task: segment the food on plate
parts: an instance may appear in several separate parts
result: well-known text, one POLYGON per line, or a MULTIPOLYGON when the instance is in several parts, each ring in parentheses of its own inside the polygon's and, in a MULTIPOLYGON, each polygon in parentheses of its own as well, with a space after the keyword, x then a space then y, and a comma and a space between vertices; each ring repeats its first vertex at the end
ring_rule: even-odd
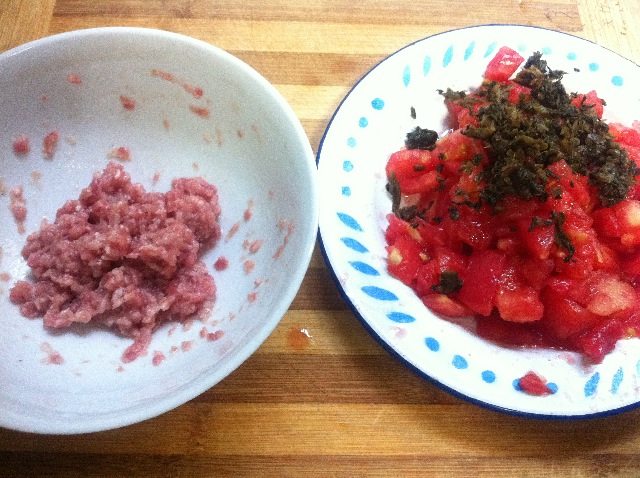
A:
POLYGON ((442 316, 458 318, 475 316, 478 335, 511 346, 545 346, 577 351, 593 362, 600 362, 620 339, 640 335, 640 303, 637 296, 640 279, 640 186, 637 181, 640 165, 640 129, 606 122, 602 119, 605 102, 595 93, 567 93, 562 83, 563 72, 551 69, 538 52, 526 60, 515 51, 503 46, 488 64, 481 86, 471 91, 440 91, 449 110, 450 130, 440 138, 436 132, 418 127, 407 135, 405 148, 391 155, 386 166, 387 188, 393 201, 386 231, 388 271, 415 291, 427 307, 442 316))
POLYGON ((200 257, 204 249, 212 247, 220 237, 219 215, 220 209, 216 188, 201 178, 183 178, 173 180, 171 190, 165 193, 146 192, 143 186, 132 182, 122 165, 110 161, 104 171, 95 175, 89 186, 82 190, 78 199, 68 201, 57 211, 54 223, 44 222, 39 231, 28 236, 22 254, 31 270, 31 280, 18 281, 10 291, 10 299, 19 306, 22 314, 28 318, 43 317, 45 327, 62 328, 91 322, 117 330, 123 336, 133 338, 134 342, 124 353, 122 359, 126 362, 133 360, 145 351, 155 329, 168 320, 184 322, 207 313, 215 300, 216 286, 200 257))

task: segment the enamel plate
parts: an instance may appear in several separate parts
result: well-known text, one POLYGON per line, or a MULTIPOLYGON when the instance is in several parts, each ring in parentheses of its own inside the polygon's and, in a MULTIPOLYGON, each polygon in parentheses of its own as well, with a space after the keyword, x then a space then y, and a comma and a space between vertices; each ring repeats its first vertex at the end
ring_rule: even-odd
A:
POLYGON ((609 414, 635 407, 639 400, 640 340, 622 340, 600 365, 586 364, 578 354, 557 350, 505 348, 476 337, 469 319, 458 324, 437 317, 427 309, 413 291, 387 273, 384 233, 391 208, 390 198, 385 190, 385 165, 391 153, 403 147, 405 134, 417 126, 445 132, 446 107, 437 89, 467 90, 479 85, 487 64, 502 45, 510 46, 526 58, 536 51, 542 52, 550 67, 567 72, 563 81, 567 91, 586 92, 594 89, 606 100, 605 119, 629 125, 638 118, 640 71, 634 63, 598 45, 570 35, 533 27, 492 25, 473 27, 447 32, 417 41, 383 60, 356 84, 337 109, 326 131, 318 153, 319 180, 321 193, 320 232, 324 254, 344 297, 365 326, 382 345, 409 367, 446 390, 483 406, 522 415, 552 417, 582 417, 609 414), (520 389, 518 380, 530 370, 544 378, 551 393, 544 396, 530 396, 520 389))

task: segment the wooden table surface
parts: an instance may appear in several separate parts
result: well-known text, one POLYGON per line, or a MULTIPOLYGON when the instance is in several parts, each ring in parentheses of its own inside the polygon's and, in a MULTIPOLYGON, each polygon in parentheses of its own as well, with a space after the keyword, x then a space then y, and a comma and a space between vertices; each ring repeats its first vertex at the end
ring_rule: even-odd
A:
MULTIPOLYGON (((563 422, 522 419, 482 409, 448 395, 403 367, 371 338, 342 301, 317 249, 300 291, 276 331, 250 359, 217 386, 188 403, 155 419, 120 429, 80 436, 39 436, 0 429, 0 476, 412 476, 640 476, 640 410, 605 419, 563 422), (301 340, 302 329, 312 337, 301 340)), ((117 25, 155 27, 186 34, 224 48, 256 68, 284 94, 302 121, 314 150, 332 113, 351 85, 379 60, 411 41, 456 27, 484 23, 523 23, 553 28, 591 39, 640 63, 640 1, 634 0, 486 0, 480 2, 451 0, 402 1, 396 0, 206 0, 0 0, 0 51, 46 35, 80 28, 117 25)))

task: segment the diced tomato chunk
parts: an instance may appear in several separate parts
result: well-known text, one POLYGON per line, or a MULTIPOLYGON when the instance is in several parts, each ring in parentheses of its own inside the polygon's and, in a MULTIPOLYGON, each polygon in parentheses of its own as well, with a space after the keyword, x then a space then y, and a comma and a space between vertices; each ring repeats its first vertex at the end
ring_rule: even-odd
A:
POLYGON ((544 305, 544 314, 542 322, 555 338, 562 339, 572 336, 594 326, 600 320, 599 317, 580 305, 568 295, 551 287, 543 289, 541 298, 544 305))
POLYGON ((458 300, 475 312, 482 315, 487 316, 491 313, 495 304, 495 299, 499 286, 499 280, 502 274, 505 264, 506 259, 504 255, 496 251, 490 250, 483 250, 479 251, 474 251, 470 257, 467 268, 462 276, 463 283, 458 295, 458 300))
POLYGON ((553 392, 551 390, 547 385, 545 380, 537 374, 530 371, 525 374, 524 376, 519 379, 518 384, 521 390, 526 393, 530 395, 539 396, 547 395, 553 392))
POLYGON ((511 290, 507 288, 499 290, 496 297, 496 306, 503 320, 513 322, 523 323, 524 322, 534 322, 539 320, 543 317, 544 308, 536 290, 528 286, 522 286, 511 290))
POLYGON ((630 128, 623 125, 619 123, 609 123, 609 131, 613 137, 615 141, 616 141, 624 145, 635 147, 640 147, 640 130, 634 128, 630 128))
POLYGON ((501 82, 506 82, 513 74, 524 60, 524 58, 516 51, 503 45, 489 63, 485 72, 484 76, 487 80, 501 82))
POLYGON ((579 108, 586 108, 593 112, 598 118, 602 118, 603 113, 604 109, 604 100, 598 97, 596 92, 592 90, 585 94, 579 94, 572 100, 572 104, 579 108))
POLYGON ((422 299, 423 303, 431 310, 436 313, 446 317, 455 318, 471 317, 472 313, 470 310, 459 302, 443 294, 432 294, 434 293, 423 296, 422 299))

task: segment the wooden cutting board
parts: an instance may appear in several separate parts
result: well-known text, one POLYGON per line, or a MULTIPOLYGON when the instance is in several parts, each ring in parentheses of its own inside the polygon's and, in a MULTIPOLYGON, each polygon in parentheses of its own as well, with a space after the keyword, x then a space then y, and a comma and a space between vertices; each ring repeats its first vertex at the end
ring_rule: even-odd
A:
MULTIPOLYGON (((366 332, 341 299, 317 250, 300 291, 277 330, 245 364, 214 388, 186 404, 155 419, 121 429, 81 436, 38 436, 0 429, 0 476, 364 476, 640 476, 640 410, 606 419, 562 422, 529 420, 487 411, 450 396, 416 376, 387 354, 366 332)), ((477 2, 450 0, 408 1, 208 0, 0 0, 0 51, 46 35, 81 28, 104 26, 147 26, 186 34, 224 48, 256 68, 282 92, 299 116, 315 149, 334 109, 353 83, 381 59, 408 43, 437 32, 478 23, 522 23, 552 28, 590 39, 640 63, 640 2, 636 0, 487 0, 477 2)))

